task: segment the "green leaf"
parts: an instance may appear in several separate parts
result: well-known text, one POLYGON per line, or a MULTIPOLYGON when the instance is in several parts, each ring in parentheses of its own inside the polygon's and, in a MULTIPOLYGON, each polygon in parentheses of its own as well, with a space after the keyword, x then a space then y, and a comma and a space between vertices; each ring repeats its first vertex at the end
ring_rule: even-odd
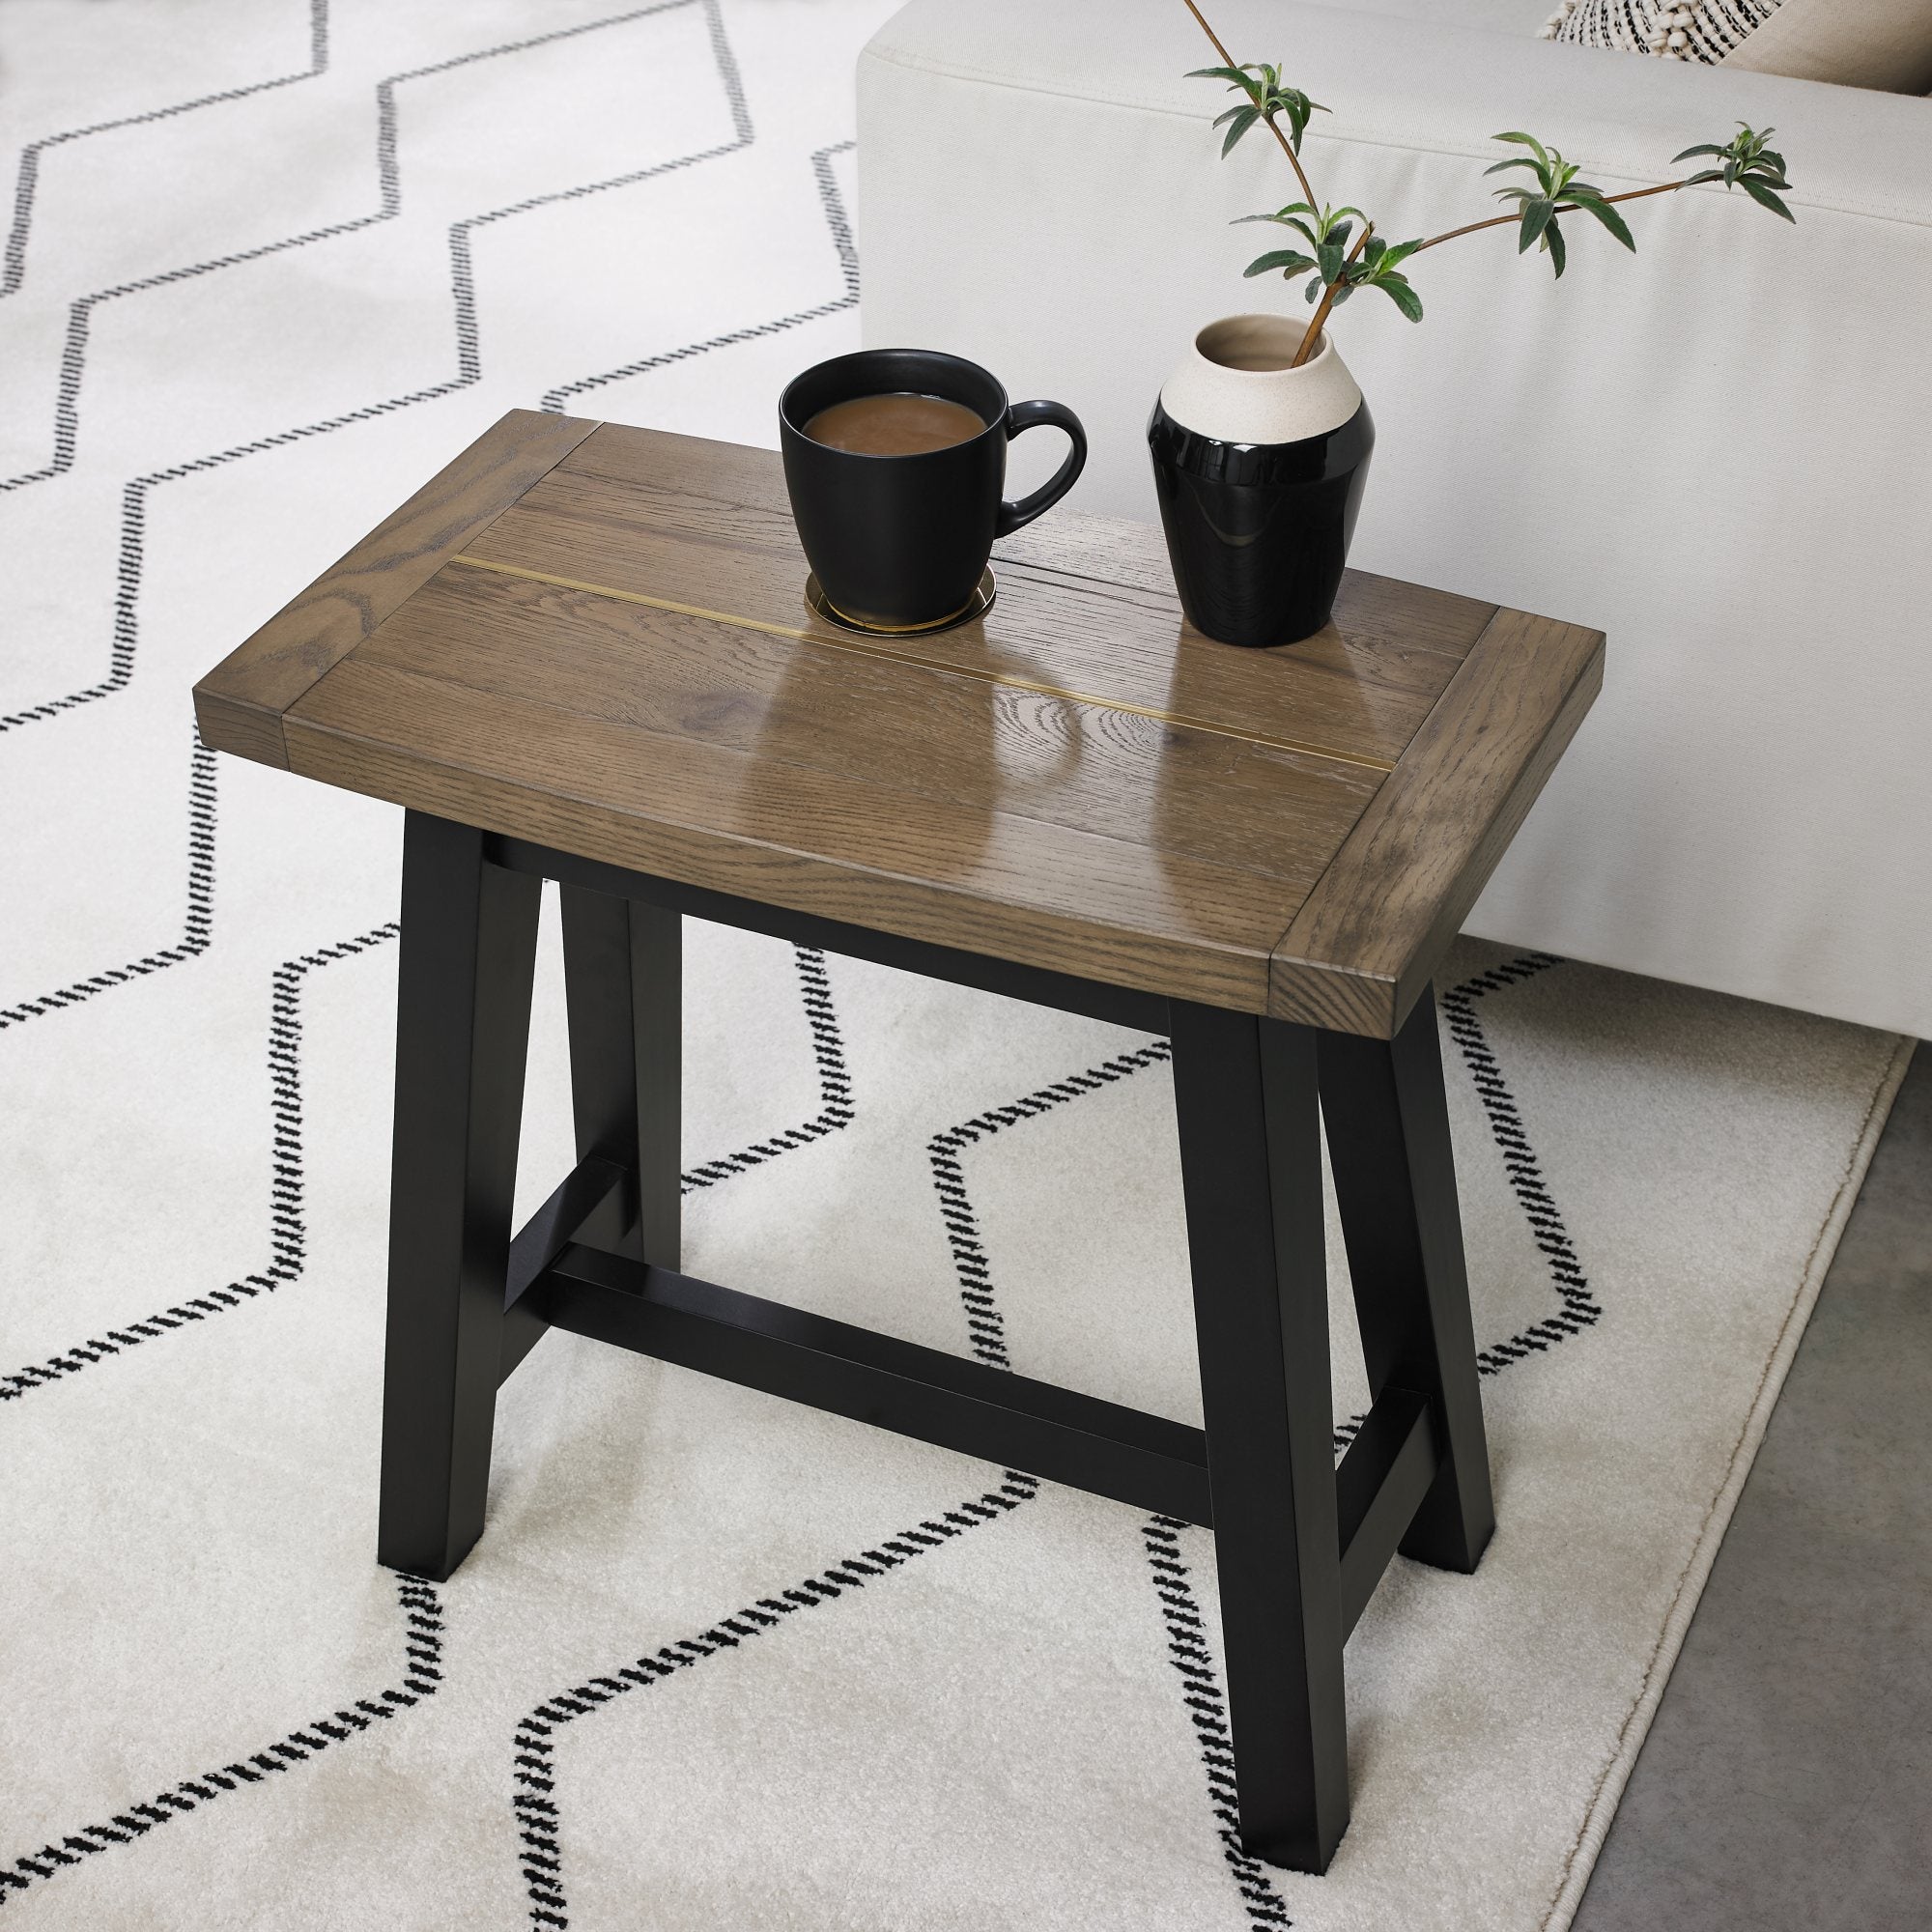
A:
POLYGON ((1520 131, 1504 131, 1492 136, 1494 140, 1524 146, 1532 149, 1540 159, 1548 160, 1548 152, 1540 141, 1530 134, 1520 131))
POLYGON ((1423 306, 1419 296, 1406 278, 1397 275, 1370 284, 1383 290, 1396 304, 1400 311, 1411 322, 1421 322, 1423 315, 1423 306))
POLYGON ((1339 242, 1324 242, 1317 248, 1317 259, 1323 283, 1334 283, 1340 274, 1345 255, 1344 246, 1339 242))
POLYGON ((1260 117, 1260 110, 1251 105, 1236 110, 1226 135, 1221 154, 1225 157, 1260 117))
POLYGON ((1672 157, 1672 164, 1699 156, 1721 156, 1727 153, 1727 148, 1713 144, 1703 144, 1686 149, 1672 157))
POLYGON ((1362 259, 1372 270, 1387 251, 1387 244, 1378 237, 1371 235, 1364 242, 1362 252, 1362 259))
POLYGON ((1634 252, 1635 246, 1634 241, 1627 225, 1615 209, 1603 200, 1592 197, 1573 198, 1571 204, 1590 213, 1628 248, 1634 252))
POLYGON ((1271 117, 1276 112, 1286 113, 1290 123, 1290 145, 1298 155, 1303 135, 1314 111, 1329 111, 1320 103, 1313 102, 1306 95, 1298 90, 1288 89, 1269 94, 1265 108, 1271 117))
POLYGON ((1564 271, 1567 255, 1566 245, 1558 224, 1551 219, 1545 232, 1545 243, 1551 257, 1554 276, 1559 279, 1564 271))
POLYGON ((1719 169, 1705 169, 1687 178, 1687 185, 1695 185, 1723 180, 1723 171, 1719 169))
POLYGON ((1234 218, 1229 225, 1240 225, 1253 222, 1264 222, 1288 227, 1299 234, 1306 240, 1311 247, 1316 246, 1317 237, 1306 223, 1285 210, 1274 214, 1263 213, 1234 218))
POLYGON ((1485 176, 1517 168, 1527 169, 1540 177, 1541 173, 1537 162, 1530 157, 1519 156, 1510 157, 1484 170, 1485 176))
POLYGON ((1784 202, 1772 189, 1752 177, 1742 177, 1739 184, 1753 199, 1795 225, 1795 217, 1784 202))
POLYGON ((1316 275, 1304 288, 1304 298, 1311 303, 1318 302, 1326 285, 1321 276, 1316 275))
POLYGON ((1417 252, 1423 245, 1422 238, 1419 238, 1388 246, 1380 256, 1380 266, 1384 271, 1394 269, 1396 265, 1417 252))
POLYGON ((1519 253, 1525 252, 1541 239, 1549 226, 1554 211, 1553 203, 1548 198, 1530 198, 1523 206, 1519 241, 1519 253))
POLYGON ((1213 67, 1190 71, 1182 77, 1204 77, 1224 79, 1245 89, 1253 86, 1250 77, 1240 71, 1230 67, 1213 67))
POLYGON ((1286 276, 1315 266, 1310 256, 1296 251, 1283 250, 1269 252, 1256 259, 1243 272, 1248 277, 1278 270, 1286 276))

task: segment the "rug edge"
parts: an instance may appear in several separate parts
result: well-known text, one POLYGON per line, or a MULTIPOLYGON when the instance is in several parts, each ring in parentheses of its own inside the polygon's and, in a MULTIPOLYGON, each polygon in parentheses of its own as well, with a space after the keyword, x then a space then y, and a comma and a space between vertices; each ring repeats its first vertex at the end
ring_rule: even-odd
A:
POLYGON ((1861 1131, 1762 1375, 1759 1390, 1673 1599, 1638 1692, 1622 1728, 1616 1752, 1605 1768, 1565 1865, 1563 1882, 1538 1932, 1567 1932, 1580 1904, 1625 1790, 1658 1709, 1766 1431, 1917 1045, 1915 1037, 1900 1035, 1873 1092, 1861 1131))

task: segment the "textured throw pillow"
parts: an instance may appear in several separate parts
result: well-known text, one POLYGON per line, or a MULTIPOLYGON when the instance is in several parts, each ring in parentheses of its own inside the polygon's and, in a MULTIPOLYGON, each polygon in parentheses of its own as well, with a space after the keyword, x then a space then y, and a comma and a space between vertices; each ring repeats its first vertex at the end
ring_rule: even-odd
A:
POLYGON ((1932 6, 1925 0, 1564 0, 1543 30, 1544 39, 1752 70, 1894 92, 1922 93, 1932 86, 1932 6))

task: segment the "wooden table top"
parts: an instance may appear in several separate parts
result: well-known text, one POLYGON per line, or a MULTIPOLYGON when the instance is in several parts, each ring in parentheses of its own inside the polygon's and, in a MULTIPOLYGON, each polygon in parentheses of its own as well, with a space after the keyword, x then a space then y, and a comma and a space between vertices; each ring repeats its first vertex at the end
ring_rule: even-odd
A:
POLYGON ((1602 684, 1602 634, 1386 579, 1350 572, 1331 627, 1302 644, 1264 651, 1216 644, 1183 623, 1157 528, 1053 511, 996 551, 997 603, 983 618, 941 635, 888 640, 858 637, 812 614, 776 453, 610 424, 512 412, 195 687, 199 729, 207 745, 448 818, 738 896, 1148 991, 1386 1037, 1406 1015, 1602 684))

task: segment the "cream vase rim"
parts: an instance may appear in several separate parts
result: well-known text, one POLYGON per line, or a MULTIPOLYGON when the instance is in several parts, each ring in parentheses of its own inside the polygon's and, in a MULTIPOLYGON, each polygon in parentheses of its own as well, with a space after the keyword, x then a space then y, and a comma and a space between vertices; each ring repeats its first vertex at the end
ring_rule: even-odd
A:
POLYGON ((1306 363, 1292 368, 1287 361, 1303 335, 1304 326, 1281 315, 1244 314, 1217 318, 1199 328, 1160 390, 1161 407, 1175 423, 1215 440, 1253 445, 1289 443, 1330 433, 1345 424, 1362 406, 1361 392, 1324 328, 1306 363), (1262 362, 1278 355, 1275 366, 1243 368, 1218 358, 1230 353, 1262 362))
POLYGON ((1243 368, 1219 360, 1206 345, 1206 339, 1213 332, 1244 324, 1261 325, 1270 334, 1280 329, 1297 350, 1306 327, 1291 319, 1267 312, 1241 312, 1211 320, 1195 332, 1192 345, 1195 352, 1216 368, 1236 377, 1266 379, 1300 376, 1336 353, 1326 327, 1317 337, 1315 348, 1306 360, 1298 366, 1283 365, 1259 368, 1243 368))

